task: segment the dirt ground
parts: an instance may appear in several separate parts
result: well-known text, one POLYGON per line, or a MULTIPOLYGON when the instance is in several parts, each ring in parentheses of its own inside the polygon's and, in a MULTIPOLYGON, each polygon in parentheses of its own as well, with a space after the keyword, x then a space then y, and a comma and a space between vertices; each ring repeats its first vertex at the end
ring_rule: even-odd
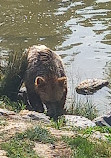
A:
MULTIPOLYGON (((55 129, 49 126, 47 128, 50 132, 52 135, 56 137, 58 141, 55 142, 55 144, 44 144, 40 142, 35 142, 35 145, 34 150, 36 151, 37 155, 43 158, 70 158, 71 153, 71 149, 62 141, 59 139, 63 136, 73 136, 74 134, 73 132, 64 130, 65 131, 55 129)), ((8 140, 16 134, 14 133, 22 132, 29 128, 31 128, 35 126, 40 122, 36 121, 32 121, 20 119, 17 115, 17 117, 13 114, 14 115, 10 114, 7 115, 8 114, 0 116, 1 123, 0 126, 0 144, 8 140)), ((7 158, 6 153, 6 151, 0 150, 0 158, 7 158)))

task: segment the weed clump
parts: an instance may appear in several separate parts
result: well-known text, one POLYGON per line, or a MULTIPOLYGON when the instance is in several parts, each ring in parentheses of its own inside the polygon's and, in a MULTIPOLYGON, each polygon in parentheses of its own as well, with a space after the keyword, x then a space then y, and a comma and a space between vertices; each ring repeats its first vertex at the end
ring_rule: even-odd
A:
POLYGON ((54 143, 54 139, 55 141, 54 137, 52 137, 49 131, 45 129, 40 127, 41 126, 38 126, 33 129, 30 129, 26 131, 22 134, 19 134, 18 137, 25 138, 27 138, 31 140, 32 141, 38 141, 44 143, 54 143))
POLYGON ((54 121, 52 118, 51 122, 51 126, 54 128, 60 130, 63 126, 64 128, 65 123, 65 119, 64 116, 62 116, 57 119, 59 120, 54 121))
POLYGON ((5 108, 9 110, 11 110, 17 112, 17 113, 20 112, 20 111, 25 109, 26 107, 26 105, 21 101, 15 101, 17 102, 11 101, 7 96, 4 96, 0 97, 0 107, 5 108))
POLYGON ((98 112, 95 105, 91 99, 91 97, 90 99, 87 95, 85 99, 83 99, 77 95, 74 89, 74 93, 72 95, 71 103, 69 104, 71 104, 69 108, 67 109, 67 113, 71 115, 76 115, 85 117, 91 120, 92 120, 98 116, 98 112))
POLYGON ((18 92, 20 87, 21 87, 22 83, 23 83, 24 73, 26 71, 27 65, 27 54, 25 51, 24 54, 21 50, 21 52, 17 53, 19 52, 10 52, 9 55, 5 60, 5 65, 3 66, 0 65, 0 98, 3 95, 5 95, 11 99, 12 101, 16 101, 17 99, 18 92))
POLYGON ((71 108, 68 110, 68 113, 72 114, 77 115, 83 116, 91 120, 92 120, 98 116, 97 113, 97 111, 95 107, 94 103, 93 103, 89 100, 88 100, 85 102, 84 103, 81 99, 77 102, 72 104, 71 108))

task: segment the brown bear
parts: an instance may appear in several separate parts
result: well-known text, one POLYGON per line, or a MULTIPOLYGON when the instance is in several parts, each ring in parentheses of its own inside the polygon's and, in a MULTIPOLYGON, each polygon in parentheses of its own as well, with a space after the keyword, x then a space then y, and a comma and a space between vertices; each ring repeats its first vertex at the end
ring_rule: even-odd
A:
POLYGON ((39 112, 44 112, 44 108, 43 104, 45 104, 47 109, 47 115, 55 119, 57 118, 64 113, 64 106, 66 98, 67 90, 67 80, 64 69, 63 64, 59 55, 58 55, 54 52, 48 48, 44 45, 34 45, 28 49, 28 65, 25 76, 25 85, 27 90, 28 98, 30 103, 31 109, 32 109, 39 112))

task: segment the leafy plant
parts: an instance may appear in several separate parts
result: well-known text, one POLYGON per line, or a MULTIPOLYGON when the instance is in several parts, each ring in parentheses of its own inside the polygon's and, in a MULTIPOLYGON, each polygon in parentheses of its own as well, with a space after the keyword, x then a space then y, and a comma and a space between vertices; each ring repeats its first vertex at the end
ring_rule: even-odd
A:
POLYGON ((56 129, 61 129, 65 124, 65 120, 63 116, 61 117, 59 117, 57 121, 54 121, 52 118, 51 122, 51 126, 55 128, 56 129))
POLYGON ((0 98, 0 106, 3 107, 8 108, 6 109, 12 110, 16 112, 19 112, 27 107, 26 106, 22 101, 16 101, 18 102, 11 101, 7 96, 3 96, 1 97, 0 98))
POLYGON ((27 138, 31 140, 32 141, 38 141, 44 143, 54 143, 55 138, 51 136, 50 132, 49 131, 45 129, 40 127, 41 126, 38 126, 33 129, 29 129, 23 133, 19 134, 18 135, 19 138, 27 138))

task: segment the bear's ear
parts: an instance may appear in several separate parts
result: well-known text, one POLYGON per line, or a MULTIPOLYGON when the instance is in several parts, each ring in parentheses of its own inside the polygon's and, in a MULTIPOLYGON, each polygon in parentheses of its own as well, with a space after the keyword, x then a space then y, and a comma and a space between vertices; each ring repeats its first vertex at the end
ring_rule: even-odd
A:
POLYGON ((60 77, 59 79, 58 77, 58 83, 61 85, 59 86, 63 86, 67 84, 67 78, 65 77, 60 77))
POLYGON ((35 85, 38 86, 42 86, 46 83, 45 82, 44 78, 39 76, 40 77, 36 77, 35 81, 35 85))

